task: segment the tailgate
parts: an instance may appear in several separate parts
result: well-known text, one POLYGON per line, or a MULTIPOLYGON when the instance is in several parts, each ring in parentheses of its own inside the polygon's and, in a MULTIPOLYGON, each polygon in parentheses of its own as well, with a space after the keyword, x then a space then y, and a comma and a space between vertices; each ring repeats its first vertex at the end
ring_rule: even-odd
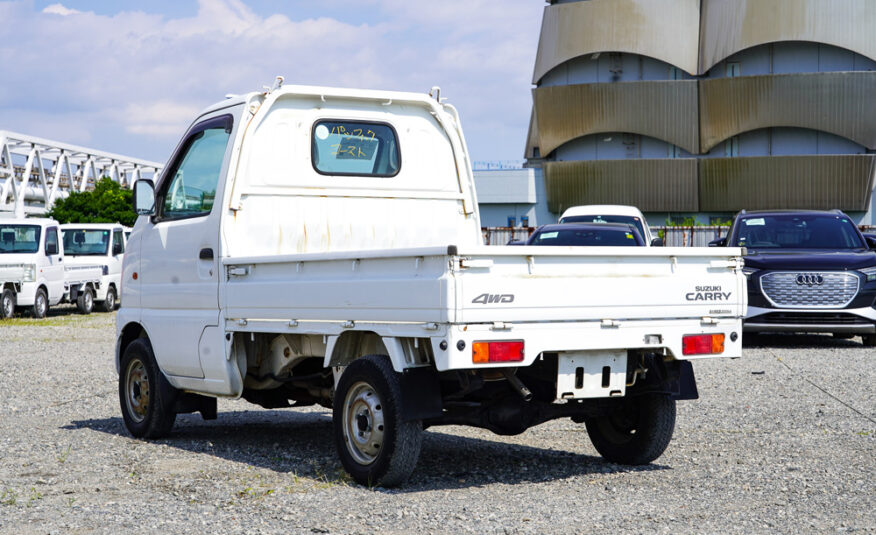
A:
POLYGON ((664 318, 743 317, 747 303, 746 280, 741 270, 743 263, 740 248, 548 247, 511 247, 481 248, 461 252, 456 274, 457 323, 656 319, 664 318))

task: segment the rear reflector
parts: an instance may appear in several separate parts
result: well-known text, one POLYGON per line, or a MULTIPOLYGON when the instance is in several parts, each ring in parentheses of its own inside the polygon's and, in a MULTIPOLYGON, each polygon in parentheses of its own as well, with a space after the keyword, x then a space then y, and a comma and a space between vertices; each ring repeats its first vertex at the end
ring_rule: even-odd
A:
POLYGON ((724 346, 725 334, 705 334, 703 335, 689 335, 683 336, 683 355, 710 354, 720 354, 724 352, 724 346))
POLYGON ((473 363, 505 362, 518 362, 524 360, 524 341, 503 341, 501 342, 474 342, 472 346, 472 359, 473 363))

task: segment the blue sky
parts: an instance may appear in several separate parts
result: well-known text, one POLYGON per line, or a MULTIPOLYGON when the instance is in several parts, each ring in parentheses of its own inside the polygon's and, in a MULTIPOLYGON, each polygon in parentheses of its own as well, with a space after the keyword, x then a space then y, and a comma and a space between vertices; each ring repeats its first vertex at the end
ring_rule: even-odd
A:
POLYGON ((0 128, 163 162, 195 113, 227 94, 259 90, 280 73, 290 83, 427 92, 434 84, 459 109, 472 157, 476 160, 522 159, 531 106, 531 76, 544 3, 537 0, 318 0, 151 0, 147 2, 99 0, 86 1, 0 0, 0 128))

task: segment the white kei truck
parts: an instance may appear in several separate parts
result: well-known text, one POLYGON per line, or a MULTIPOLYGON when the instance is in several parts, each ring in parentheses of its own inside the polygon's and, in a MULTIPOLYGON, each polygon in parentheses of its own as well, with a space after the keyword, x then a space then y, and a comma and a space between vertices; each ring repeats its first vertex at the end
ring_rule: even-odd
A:
POLYGON ((68 284, 69 300, 76 303, 80 312, 88 314, 97 306, 99 310, 106 312, 114 311, 118 302, 122 264, 125 248, 124 227, 119 224, 91 223, 87 224, 68 224, 61 225, 61 232, 66 265, 66 273, 68 284))
POLYGON ((65 271, 63 250, 60 244, 59 223, 53 219, 41 218, 20 218, 16 219, 0 219, 0 318, 9 318, 13 316, 17 307, 30 309, 35 317, 44 319, 50 306, 55 306, 64 300, 66 290, 65 271))
POLYGON ((122 304, 117 317, 116 365, 121 409, 126 427, 134 437, 156 438, 169 434, 178 413, 199 412, 206 419, 216 418, 216 398, 241 398, 269 409, 318 404, 333 410, 334 444, 342 464, 357 483, 385 486, 401 485, 416 467, 424 428, 448 424, 476 426, 509 436, 558 417, 584 424, 596 450, 609 462, 647 464, 663 454, 673 434, 677 400, 698 397, 691 360, 740 356, 746 290, 741 248, 484 247, 471 168, 457 111, 441 100, 424 94, 296 86, 284 87, 279 79, 273 90, 229 98, 201 112, 180 141, 156 184, 144 179, 135 184, 134 206, 140 215, 129 240, 123 267, 122 304))

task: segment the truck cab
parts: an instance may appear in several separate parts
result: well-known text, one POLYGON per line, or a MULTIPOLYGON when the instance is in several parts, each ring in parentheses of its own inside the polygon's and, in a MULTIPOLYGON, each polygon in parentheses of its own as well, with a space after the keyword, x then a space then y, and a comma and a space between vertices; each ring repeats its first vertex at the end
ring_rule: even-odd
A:
POLYGON ((56 220, 41 218, 29 218, 27 219, 0 219, 0 293, 0 318, 11 317, 17 308, 28 308, 37 319, 45 317, 49 308, 61 302, 65 293, 64 253, 60 241, 60 225, 56 220))

